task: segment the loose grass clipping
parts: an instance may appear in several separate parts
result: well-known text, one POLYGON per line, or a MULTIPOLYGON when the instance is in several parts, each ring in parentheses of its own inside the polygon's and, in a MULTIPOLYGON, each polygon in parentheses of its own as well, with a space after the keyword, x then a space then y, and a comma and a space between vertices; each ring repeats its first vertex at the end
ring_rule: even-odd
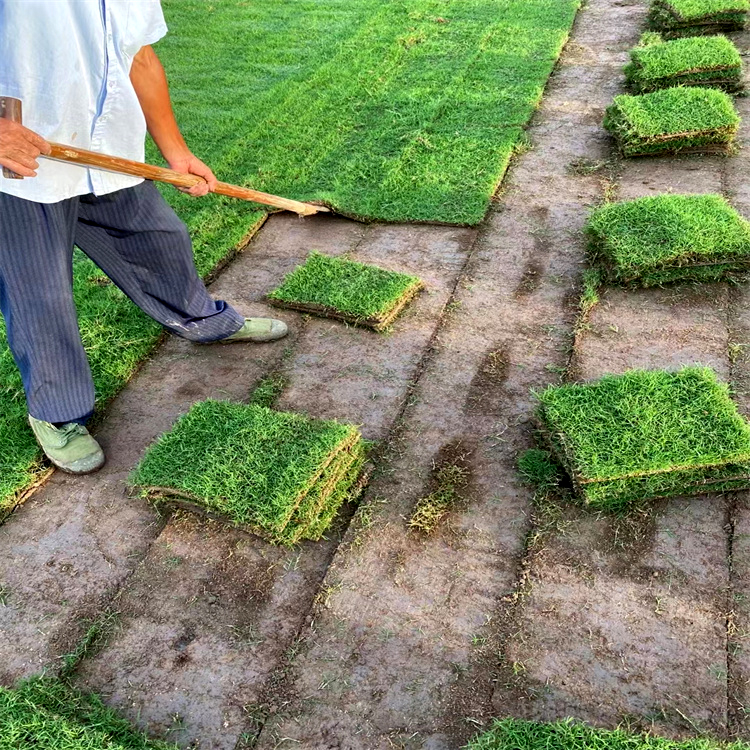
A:
POLYGON ((551 450, 570 476, 576 493, 587 503, 598 508, 617 511, 639 501, 664 497, 740 490, 750 487, 750 426, 739 414, 726 385, 719 383, 711 368, 689 367, 676 372, 656 371, 631 371, 621 376, 607 376, 596 382, 550 387, 540 394, 538 416, 542 433, 551 450))
POLYGON ((149 449, 130 480, 148 498, 224 520, 257 534, 274 543, 290 545, 304 539, 318 539, 324 534, 340 507, 355 492, 365 459, 365 450, 358 428, 332 421, 317 420, 299 414, 279 412, 262 406, 208 400, 197 404, 149 449))
POLYGON ((380 331, 389 327, 404 308, 424 287, 423 282, 415 277, 342 258, 330 257, 313 251, 304 264, 287 275, 280 287, 268 295, 268 299, 273 305, 341 320, 380 331))
POLYGON ((149 738, 119 717, 96 697, 80 693, 61 681, 46 677, 39 677, 21 683, 14 689, 0 688, 0 750, 177 750, 177 745, 149 738))
POLYGON ((718 281, 745 275, 750 269, 750 224, 720 195, 660 195, 624 202, 607 204, 593 211, 587 226, 589 258, 593 266, 601 270, 604 280, 612 284, 650 287, 678 281, 718 281))
POLYGON ((604 126, 615 138, 623 156, 630 157, 660 155, 672 153, 731 153, 740 121, 730 96, 724 92, 712 88, 696 87, 676 87, 639 95, 622 95, 615 97, 613 104, 605 112, 604 126))
POLYGON ((631 51, 631 63, 624 68, 629 88, 636 93, 645 93, 676 86, 705 86, 719 88, 734 94, 742 90, 742 62, 738 49, 730 40, 723 36, 694 37, 664 41, 659 34, 647 33, 642 39, 640 45, 631 51))
POLYGON ((750 745, 740 741, 728 743, 704 738, 677 741, 645 733, 632 733, 621 729, 611 730, 596 729, 572 719, 548 723, 508 718, 496 721, 490 729, 476 737, 466 746, 467 750, 560 750, 750 750, 750 745))
POLYGON ((738 30, 745 28, 750 2, 746 0, 652 0, 648 18, 650 28, 669 36, 691 36, 738 30))

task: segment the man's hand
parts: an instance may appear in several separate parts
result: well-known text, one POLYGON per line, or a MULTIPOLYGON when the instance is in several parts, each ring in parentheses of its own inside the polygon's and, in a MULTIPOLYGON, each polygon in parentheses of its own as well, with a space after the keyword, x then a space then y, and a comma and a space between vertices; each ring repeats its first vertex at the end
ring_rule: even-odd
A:
POLYGON ((168 162, 171 169, 188 174, 193 174, 201 177, 206 181, 189 188, 177 188, 194 197, 204 196, 210 191, 214 189, 217 183, 216 178, 210 168, 203 162, 191 153, 187 152, 184 156, 169 159, 168 162))
POLYGON ((49 143, 32 131, 13 121, 0 117, 0 166, 5 167, 24 177, 35 177, 38 166, 37 157, 41 154, 49 154, 51 149, 49 143))

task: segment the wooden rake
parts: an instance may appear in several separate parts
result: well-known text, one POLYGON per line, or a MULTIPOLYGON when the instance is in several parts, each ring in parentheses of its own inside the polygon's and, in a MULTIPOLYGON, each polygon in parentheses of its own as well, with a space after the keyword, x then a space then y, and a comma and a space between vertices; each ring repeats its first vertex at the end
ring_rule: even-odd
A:
MULTIPOLYGON (((106 171, 129 175, 166 183, 180 187, 189 188, 204 182, 201 177, 131 160, 111 156, 56 143, 50 143, 51 153, 41 157, 86 166, 106 171)), ((301 216, 306 216, 329 211, 326 207, 284 198, 228 183, 218 182, 213 191, 214 193, 294 212, 301 216)), ((22 124, 22 104, 20 100, 10 97, 0 97, 0 118, 6 118, 22 124)), ((3 168, 3 177, 13 179, 24 179, 10 170, 3 168)))

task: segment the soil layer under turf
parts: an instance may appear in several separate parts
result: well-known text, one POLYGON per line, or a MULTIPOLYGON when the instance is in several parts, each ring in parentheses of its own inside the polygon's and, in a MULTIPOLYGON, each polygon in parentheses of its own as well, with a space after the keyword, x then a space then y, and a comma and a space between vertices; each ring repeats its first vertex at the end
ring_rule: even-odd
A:
MULTIPOLYGON (((164 7, 171 33, 157 47, 169 75, 177 116, 192 148, 222 179, 297 198, 326 200, 345 213, 389 220, 414 220, 469 224, 480 222, 565 42, 580 2, 574 0, 453 0, 439 4, 423 0, 405 5, 394 0, 321 1, 300 6, 281 0, 247 4, 221 0, 208 4, 194 0, 166 0, 164 7)), ((99 405, 106 403, 122 388, 159 339, 160 327, 144 316, 80 254, 75 255, 75 295, 82 335, 92 366, 99 405)), ((45 467, 28 425, 21 383, 0 326, 0 510, 12 507, 45 467)), ((164 193, 191 230, 199 272, 206 275, 227 259, 266 215, 245 203, 213 195, 197 201, 167 187, 164 193)))
POLYGON ((208 400, 197 404, 151 447, 132 477, 133 484, 141 488, 145 496, 160 499, 230 521, 277 543, 292 544, 303 538, 318 539, 349 495, 361 472, 364 461, 364 450, 357 428, 330 421, 316 420, 296 414, 278 412, 266 407, 208 400))
POLYGON ((587 227, 589 238, 589 256, 592 263, 603 272, 605 280, 611 283, 639 286, 655 286, 674 281, 715 281, 750 271, 750 224, 720 195, 670 195, 666 194, 618 203, 606 204, 594 211, 587 227))
POLYGON ((268 295, 269 301, 274 305, 334 318, 382 331, 390 325, 405 307, 423 287, 421 280, 415 277, 342 258, 329 257, 320 253, 312 253, 305 263, 287 276, 280 287, 268 295))
POLYGON ((491 729, 468 743, 466 750, 562 750, 750 750, 750 746, 743 742, 727 743, 704 738, 678 741, 643 733, 634 733, 621 730, 608 730, 596 729, 571 720, 545 723, 508 718, 497 721, 491 729))
POLYGON ((632 371, 620 376, 608 376, 592 383, 550 387, 540 394, 539 418, 546 440, 571 477, 576 492, 590 505, 619 511, 631 503, 661 497, 739 490, 750 486, 750 426, 739 414, 729 395, 727 386, 719 383, 710 368, 687 367, 675 373, 660 371, 632 371))

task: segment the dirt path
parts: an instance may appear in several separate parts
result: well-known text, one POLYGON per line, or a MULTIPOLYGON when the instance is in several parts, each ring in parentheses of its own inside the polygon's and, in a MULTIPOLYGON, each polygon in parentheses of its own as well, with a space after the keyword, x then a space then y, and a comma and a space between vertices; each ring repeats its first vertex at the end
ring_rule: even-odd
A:
MULTIPOLYGON (((293 336, 272 346, 203 348, 169 340, 114 403, 98 434, 109 454, 107 468, 91 478, 71 479, 58 474, 0 529, 0 684, 56 666, 98 616, 114 613, 107 639, 80 663, 75 679, 154 733, 203 750, 292 747, 347 750, 399 748, 456 749, 493 716, 510 714, 548 719, 571 715, 608 726, 627 718, 677 735, 704 731, 748 735, 750 657, 743 648, 750 625, 750 500, 745 496, 681 499, 658 505, 650 515, 619 523, 572 508, 534 507, 531 489, 517 480, 516 456, 532 444, 533 390, 564 378, 590 378, 635 367, 672 367, 699 361, 732 381, 743 409, 750 414, 750 290, 716 285, 633 292, 609 290, 574 337, 584 251, 581 230, 591 206, 610 196, 628 198, 665 191, 725 193, 750 217, 749 156, 647 160, 618 164, 601 123, 604 109, 622 86, 621 68, 642 29, 646 3, 639 0, 588 0, 529 133, 534 149, 519 158, 488 218, 478 230, 419 226, 365 226, 334 217, 273 217, 211 289, 249 314, 269 314, 261 298, 313 248, 421 275, 429 289, 385 337, 329 321, 275 312, 292 324, 293 336), (272 547, 247 534, 182 514, 164 518, 125 491, 125 480, 147 445, 197 400, 210 397, 244 400, 261 377, 279 371, 289 378, 278 407, 361 424, 365 437, 378 442, 378 470, 351 522, 346 515, 327 541, 288 551, 272 547), (468 481, 460 504, 429 538, 407 527, 413 508, 434 486, 437 469, 451 463, 464 467, 468 481)), ((750 99, 737 100, 750 132, 750 99)))

